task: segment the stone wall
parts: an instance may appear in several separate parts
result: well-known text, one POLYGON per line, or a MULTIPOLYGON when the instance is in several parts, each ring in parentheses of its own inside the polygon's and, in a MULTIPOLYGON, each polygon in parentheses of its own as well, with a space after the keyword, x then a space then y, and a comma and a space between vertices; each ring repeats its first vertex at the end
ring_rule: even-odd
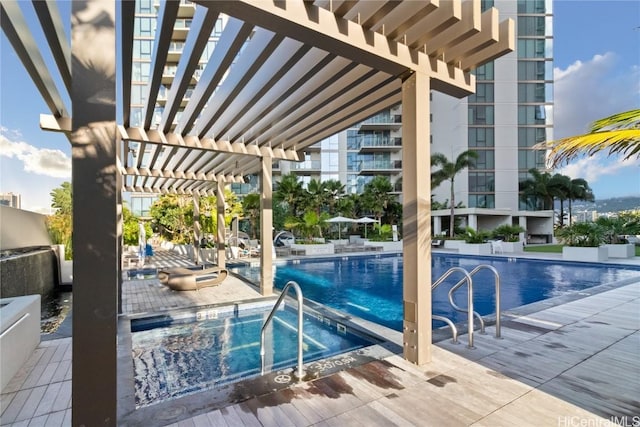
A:
POLYGON ((47 249, 21 254, 8 256, 0 259, 0 296, 4 298, 36 294, 47 295, 53 291, 58 281, 59 276, 58 269, 58 261, 53 249, 47 249))

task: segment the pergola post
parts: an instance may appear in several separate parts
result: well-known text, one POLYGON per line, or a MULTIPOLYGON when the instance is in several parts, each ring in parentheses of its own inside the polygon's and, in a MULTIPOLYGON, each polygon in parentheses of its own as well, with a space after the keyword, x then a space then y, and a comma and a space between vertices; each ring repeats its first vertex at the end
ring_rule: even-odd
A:
POLYGON ((197 266, 200 262, 200 247, 201 231, 200 216, 199 195, 195 193, 193 195, 193 217, 194 237, 193 239, 194 261, 197 266))
POLYGON ((260 216, 261 256, 261 270, 260 291, 262 295, 267 296, 273 294, 273 231, 272 202, 272 158, 264 156, 262 160, 260 187, 261 194, 260 203, 260 216))
POLYGON ((224 268, 226 263, 225 232, 225 207, 224 184, 220 179, 217 183, 217 192, 216 196, 217 210, 217 234, 216 238, 217 244, 217 265, 222 268, 224 268))
POLYGON ((72 425, 113 426, 117 425, 117 335, 118 290, 120 267, 118 260, 119 235, 118 230, 118 186, 116 154, 116 64, 115 1, 74 1, 72 5, 71 49, 73 78, 71 88, 72 114, 72 160, 74 279, 73 297, 72 398, 72 425))
POLYGON ((431 277, 430 168, 429 94, 430 90, 429 76, 416 71, 403 81, 402 90, 402 98, 403 184, 403 336, 404 358, 420 366, 431 361, 432 320, 431 277))

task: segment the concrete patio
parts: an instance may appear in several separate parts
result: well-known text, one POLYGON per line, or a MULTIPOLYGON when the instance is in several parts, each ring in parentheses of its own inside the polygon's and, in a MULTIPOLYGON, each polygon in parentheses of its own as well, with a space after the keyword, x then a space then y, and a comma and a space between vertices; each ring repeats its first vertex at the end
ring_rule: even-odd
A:
MULTIPOLYGON (((209 425, 302 426, 473 425, 504 426, 576 425, 570 423, 613 423, 630 425, 640 413, 640 358, 640 279, 621 283, 604 285, 576 294, 547 300, 507 312, 503 319, 502 339, 493 338, 493 327, 487 327, 487 335, 475 334, 475 349, 467 350, 465 334, 456 345, 445 339, 434 345, 433 362, 420 367, 410 364, 399 355, 391 355, 318 378, 274 391, 249 391, 225 405, 207 403, 207 392, 200 393, 200 404, 196 411, 181 405, 158 404, 144 423, 126 420, 119 425, 148 425, 205 426, 209 425)), ((4 426, 71 425, 71 337, 42 342, 2 394, 0 424, 4 426)), ((180 307, 256 298, 260 296, 253 287, 231 276, 220 286, 191 293, 168 292, 153 279, 124 281, 123 290, 125 313, 132 314, 162 311, 180 307)), ((375 332, 389 340, 393 348, 401 348, 402 336, 400 332, 376 328, 375 332)))

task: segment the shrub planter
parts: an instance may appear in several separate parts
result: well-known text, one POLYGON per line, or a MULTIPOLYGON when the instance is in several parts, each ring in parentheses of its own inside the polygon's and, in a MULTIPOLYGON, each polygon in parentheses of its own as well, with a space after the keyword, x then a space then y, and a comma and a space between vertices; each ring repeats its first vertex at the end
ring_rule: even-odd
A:
POLYGON ((490 243, 467 243, 463 242, 459 247, 459 254, 482 255, 492 255, 492 248, 490 243))
POLYGON ((602 245, 607 248, 608 252, 608 258, 630 258, 635 256, 635 245, 630 243, 628 244, 608 244, 602 245))
POLYGON ((398 251, 403 251, 403 243, 400 239, 400 241, 383 241, 385 242, 379 241, 369 241, 365 243, 365 247, 379 247, 381 251, 385 252, 398 251))
POLYGON ((565 246, 562 251, 563 259, 573 261, 600 262, 608 260, 608 252, 607 248, 603 246, 595 247, 581 247, 565 246))
POLYGON ((291 251, 292 255, 296 254, 301 255, 327 255, 335 253, 334 249, 334 245, 331 243, 327 243, 323 244, 291 244, 291 251))
POLYGON ((462 245, 466 244, 464 240, 445 240, 444 243, 444 248, 447 249, 457 249, 459 250, 461 246, 462 245))
POLYGON ((519 253, 523 252, 523 244, 522 240, 517 242, 502 242, 501 245, 503 249, 504 252, 513 253, 519 253))

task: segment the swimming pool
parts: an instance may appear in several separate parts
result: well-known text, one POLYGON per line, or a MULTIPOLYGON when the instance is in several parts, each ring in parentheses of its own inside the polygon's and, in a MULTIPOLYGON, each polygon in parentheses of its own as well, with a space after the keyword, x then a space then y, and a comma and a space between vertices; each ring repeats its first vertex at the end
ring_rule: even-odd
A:
MULTIPOLYGON (((218 307, 189 312, 131 320, 131 328, 136 407, 146 406, 236 381, 259 376, 261 367, 260 348, 260 334, 262 326, 273 306, 273 301, 238 311, 237 306, 218 307)), ((344 353, 377 343, 370 338, 318 314, 304 312, 303 354, 305 363, 344 353)), ((266 336, 266 359, 272 370, 295 366, 297 359, 297 309, 288 307, 285 302, 283 309, 279 309, 266 336)))
MULTIPOLYGON (((397 330, 402 330, 402 288, 403 264, 401 255, 375 255, 363 257, 344 257, 316 260, 299 260, 295 263, 280 264, 275 267, 275 285, 280 288, 290 279, 300 284, 304 297, 397 330)), ((435 280, 452 267, 461 267, 470 271, 479 264, 488 264, 498 269, 501 281, 501 303, 504 310, 599 285, 640 276, 640 268, 626 267, 499 257, 476 258, 447 254, 432 254, 432 275, 435 280)), ((474 275, 474 310, 484 316, 495 312, 494 276, 487 269, 474 275)), ((434 291, 432 296, 433 313, 450 318, 455 322, 464 321, 466 315, 451 309, 446 292, 460 279, 461 275, 454 275, 434 291)), ((231 269, 255 282, 259 282, 259 267, 244 267, 231 269)), ((453 300, 462 307, 466 306, 466 294, 464 286, 453 300)), ((444 323, 434 321, 434 326, 439 327, 444 323)))

